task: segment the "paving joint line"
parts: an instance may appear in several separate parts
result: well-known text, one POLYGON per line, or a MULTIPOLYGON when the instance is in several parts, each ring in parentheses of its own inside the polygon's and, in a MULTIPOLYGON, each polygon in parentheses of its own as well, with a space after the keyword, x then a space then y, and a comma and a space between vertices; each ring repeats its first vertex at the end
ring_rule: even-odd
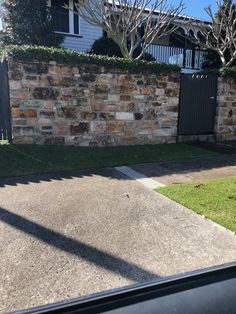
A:
POLYGON ((154 189, 161 187, 163 187, 167 186, 155 180, 149 178, 141 173, 138 172, 129 167, 125 166, 120 166, 122 167, 115 167, 115 169, 128 177, 142 184, 146 187, 153 190, 154 189))

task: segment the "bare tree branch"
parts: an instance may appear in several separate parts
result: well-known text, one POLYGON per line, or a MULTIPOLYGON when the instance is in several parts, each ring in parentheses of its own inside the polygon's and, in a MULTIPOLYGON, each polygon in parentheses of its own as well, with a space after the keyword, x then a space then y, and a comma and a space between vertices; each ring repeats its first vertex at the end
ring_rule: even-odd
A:
MULTIPOLYGON (((129 58, 133 57, 134 52, 137 47, 141 47, 141 54, 135 59, 140 59, 144 54, 147 49, 155 39, 159 39, 175 31, 179 27, 173 24, 178 17, 183 11, 185 7, 184 6, 183 0, 181 0, 177 6, 168 6, 168 0, 93 0, 77 0, 75 4, 76 10, 74 13, 80 16, 90 24, 101 27, 118 45, 120 48, 123 56, 129 58)), ((70 9, 67 5, 63 7, 70 9)))
POLYGON ((221 0, 216 0, 217 5, 218 9, 218 17, 215 17, 213 13, 210 4, 205 10, 210 18, 211 22, 207 24, 204 22, 195 21, 196 26, 196 30, 193 36, 190 36, 191 40, 195 43, 204 48, 210 49, 216 52, 219 56, 223 67, 229 67, 236 59, 236 6, 234 2, 228 1, 223 4, 221 0), (226 57, 226 51, 229 56, 226 57))

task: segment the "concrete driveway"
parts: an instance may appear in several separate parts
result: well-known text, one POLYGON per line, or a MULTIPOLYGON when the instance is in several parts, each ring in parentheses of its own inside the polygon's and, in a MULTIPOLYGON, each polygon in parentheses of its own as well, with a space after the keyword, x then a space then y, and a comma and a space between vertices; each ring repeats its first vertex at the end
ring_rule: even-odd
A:
POLYGON ((83 171, 72 175, 52 175, 11 179, 0 182, 0 267, 0 312, 10 311, 40 305, 126 285, 167 275, 183 272, 236 260, 236 237, 230 232, 156 193, 146 188, 138 182, 129 179, 113 169, 83 171))

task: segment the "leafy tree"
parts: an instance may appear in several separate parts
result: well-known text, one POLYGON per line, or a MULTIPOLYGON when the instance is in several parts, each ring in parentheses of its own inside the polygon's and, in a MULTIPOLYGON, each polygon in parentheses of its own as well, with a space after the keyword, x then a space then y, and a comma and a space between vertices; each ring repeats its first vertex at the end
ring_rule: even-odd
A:
POLYGON ((4 45, 11 44, 15 44, 19 45, 26 44, 48 46, 57 46, 63 41, 63 36, 59 35, 54 32, 54 28, 53 23, 51 16, 51 8, 47 4, 47 0, 5 0, 2 6, 4 13, 3 12, 4 20, 4 29, 1 35, 1 40, 4 45))

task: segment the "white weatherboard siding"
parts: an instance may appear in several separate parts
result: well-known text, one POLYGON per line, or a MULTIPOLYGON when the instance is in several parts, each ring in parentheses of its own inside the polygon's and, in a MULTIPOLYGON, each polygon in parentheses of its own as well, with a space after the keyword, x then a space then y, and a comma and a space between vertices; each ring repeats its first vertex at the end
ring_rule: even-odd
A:
POLYGON ((65 35, 65 37, 64 42, 60 45, 65 48, 66 48, 83 52, 86 52, 90 50, 95 40, 99 39, 103 34, 103 29, 97 26, 94 26, 90 24, 81 18, 80 19, 80 37, 78 36, 65 35))

